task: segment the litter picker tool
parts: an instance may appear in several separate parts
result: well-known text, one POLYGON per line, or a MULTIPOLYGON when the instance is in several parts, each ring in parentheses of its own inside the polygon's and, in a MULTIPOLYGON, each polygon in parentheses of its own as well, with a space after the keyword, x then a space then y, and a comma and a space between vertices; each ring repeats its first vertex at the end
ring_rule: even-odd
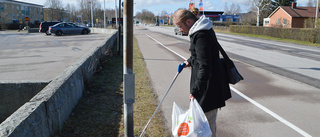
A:
POLYGON ((145 131, 151 122, 151 121, 157 112, 160 107, 160 106, 168 93, 172 86, 175 81, 180 73, 186 65, 185 63, 182 63, 178 65, 177 73, 176 74, 173 80, 167 90, 165 94, 162 98, 160 102, 157 107, 152 116, 143 130, 140 136, 141 137, 143 137, 145 133, 145 131))

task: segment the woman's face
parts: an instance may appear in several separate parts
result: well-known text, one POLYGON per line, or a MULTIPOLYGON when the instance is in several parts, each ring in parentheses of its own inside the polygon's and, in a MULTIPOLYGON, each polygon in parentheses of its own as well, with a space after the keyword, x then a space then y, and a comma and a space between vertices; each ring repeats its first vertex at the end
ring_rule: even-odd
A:
POLYGON ((187 19, 188 20, 184 23, 180 21, 175 22, 174 20, 174 22, 179 29, 179 32, 182 32, 188 35, 189 31, 192 26, 191 24, 191 27, 189 21, 191 20, 187 19))

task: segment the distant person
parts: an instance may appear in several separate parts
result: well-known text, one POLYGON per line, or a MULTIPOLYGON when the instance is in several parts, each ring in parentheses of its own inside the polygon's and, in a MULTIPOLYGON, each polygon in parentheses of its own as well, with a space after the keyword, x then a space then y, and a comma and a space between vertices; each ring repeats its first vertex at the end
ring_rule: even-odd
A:
POLYGON ((22 29, 22 25, 20 23, 19 26, 18 32, 20 32, 22 29))
POLYGON ((199 10, 193 7, 192 11, 185 9, 180 9, 175 12, 173 16, 173 22, 179 27, 179 31, 189 35, 190 39, 190 46, 189 50, 191 53, 191 57, 187 61, 183 62, 186 63, 186 67, 191 67, 190 95, 190 99, 196 99, 199 103, 203 110, 209 122, 210 128, 214 137, 216 136, 216 121, 217 113, 218 109, 225 106, 225 100, 231 98, 231 93, 227 82, 225 77, 223 77, 222 67, 219 61, 219 55, 218 42, 213 28, 212 22, 204 16, 202 16, 198 19, 197 17, 199 10))

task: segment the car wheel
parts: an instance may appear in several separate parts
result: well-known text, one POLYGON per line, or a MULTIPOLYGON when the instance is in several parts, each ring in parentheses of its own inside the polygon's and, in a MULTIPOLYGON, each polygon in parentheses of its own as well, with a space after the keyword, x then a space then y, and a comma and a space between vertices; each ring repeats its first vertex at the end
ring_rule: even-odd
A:
POLYGON ((88 30, 84 29, 82 32, 82 34, 88 34, 88 30))
POLYGON ((44 33, 47 35, 52 35, 48 32, 50 31, 48 30, 44 33))
POLYGON ((57 36, 61 36, 63 34, 62 31, 58 30, 60 31, 58 31, 55 33, 57 36))

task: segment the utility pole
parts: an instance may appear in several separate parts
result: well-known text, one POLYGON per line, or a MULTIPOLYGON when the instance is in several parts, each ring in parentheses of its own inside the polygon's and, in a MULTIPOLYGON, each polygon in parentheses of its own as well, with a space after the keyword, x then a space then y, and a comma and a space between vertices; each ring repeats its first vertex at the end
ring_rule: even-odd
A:
POLYGON ((119 20, 118 33, 119 31, 118 36, 118 49, 117 47, 118 51, 118 55, 120 55, 121 47, 120 48, 121 36, 121 22, 120 24, 121 20, 121 6, 122 8, 121 4, 121 0, 119 0, 119 20))
POLYGON ((92 30, 93 28, 93 0, 91 0, 91 19, 92 25, 91 23, 92 26, 92 30))
POLYGON ((259 26, 260 22, 259 23, 260 13, 260 9, 261 8, 257 7, 258 11, 257 9, 257 21, 256 26, 259 26))
POLYGON ((124 83, 124 116, 125 132, 125 136, 128 137, 134 137, 133 116, 133 104, 135 101, 135 81, 134 83, 135 77, 133 73, 133 0, 124 0, 124 4, 123 5, 124 9, 123 16, 123 61, 124 83))
POLYGON ((317 28, 317 22, 318 18, 319 6, 319 0, 317 0, 316 11, 315 24, 315 28, 317 28))
POLYGON ((117 12, 117 8, 116 4, 117 4, 116 0, 115 1, 115 16, 116 28, 118 25, 117 12))
POLYGON ((105 4, 105 0, 104 1, 104 29, 106 29, 106 15, 105 4))

